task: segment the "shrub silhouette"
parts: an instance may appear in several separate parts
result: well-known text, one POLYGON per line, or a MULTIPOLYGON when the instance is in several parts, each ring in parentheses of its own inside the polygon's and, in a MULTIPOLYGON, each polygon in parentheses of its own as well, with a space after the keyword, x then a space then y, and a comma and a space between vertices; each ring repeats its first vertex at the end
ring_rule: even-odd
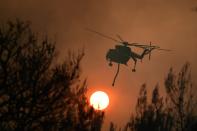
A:
POLYGON ((34 33, 32 31, 29 23, 17 20, 13 22, 10 21, 5 25, 0 28, 0 130, 54 130, 85 131, 100 131, 104 116, 103 112, 96 111, 91 107, 89 105, 85 93, 87 89, 86 86, 86 80, 81 80, 80 75, 81 74, 80 63, 84 55, 83 51, 79 52, 76 54, 72 53, 68 53, 68 56, 62 64, 54 64, 53 62, 56 57, 55 48, 55 43, 48 40, 47 37, 43 39, 38 36, 34 33))

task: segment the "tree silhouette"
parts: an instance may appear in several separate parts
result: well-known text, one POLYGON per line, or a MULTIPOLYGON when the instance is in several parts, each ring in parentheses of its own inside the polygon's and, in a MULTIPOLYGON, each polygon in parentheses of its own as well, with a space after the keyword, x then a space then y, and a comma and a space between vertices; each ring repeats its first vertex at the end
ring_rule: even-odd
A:
POLYGON ((186 131, 190 129, 194 122, 194 119, 196 119, 194 115, 194 112, 197 106, 196 105, 196 99, 193 92, 194 91, 192 82, 191 77, 191 73, 190 64, 188 63, 186 63, 182 68, 178 74, 177 76, 175 73, 174 73, 172 68, 170 69, 166 79, 165 80, 165 87, 167 94, 169 98, 169 106, 170 110, 172 110, 173 114, 174 119, 175 117, 175 130, 182 131, 186 131))
MULTIPOLYGON (((152 92, 151 102, 148 102, 146 84, 143 84, 140 90, 138 100, 137 98, 136 110, 127 123, 123 130, 124 131, 197 131, 197 120, 196 111, 197 104, 196 97, 191 78, 191 74, 190 63, 185 63, 177 76, 174 72, 172 68, 170 69, 166 78, 165 79, 165 87, 167 96, 164 102, 164 97, 161 97, 159 93, 159 87, 160 86, 156 85, 152 92)), ((111 131, 117 131, 113 123, 112 122, 109 129, 111 131)))
POLYGON ((113 122, 110 122, 110 124, 109 131, 116 131, 116 128, 113 122))
POLYGON ((34 33, 32 31, 29 23, 17 20, 13 22, 10 21, 5 25, 0 28, 0 130, 48 130, 91 131, 99 131, 103 122, 104 114, 103 112, 96 111, 91 107, 89 105, 85 93, 87 89, 86 86, 86 80, 81 80, 80 75, 81 74, 80 63, 84 55, 83 51, 76 54, 70 52, 65 60, 62 64, 54 64, 53 62, 56 57, 55 47, 55 43, 48 40, 47 37, 43 39, 34 33))
POLYGON ((131 131, 172 131, 173 119, 169 111, 165 109, 163 99, 159 94, 159 87, 157 84, 152 93, 152 99, 151 103, 148 103, 147 97, 147 93, 146 86, 147 85, 143 84, 140 90, 139 96, 137 100, 136 111, 135 115, 132 115, 130 120, 125 127, 124 131, 125 130, 126 131, 130 130, 131 131))

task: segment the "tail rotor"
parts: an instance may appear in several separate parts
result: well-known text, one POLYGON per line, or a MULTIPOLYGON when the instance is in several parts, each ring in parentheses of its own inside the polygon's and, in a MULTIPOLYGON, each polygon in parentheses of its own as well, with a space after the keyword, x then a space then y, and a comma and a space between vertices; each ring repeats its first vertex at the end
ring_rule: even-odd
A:
POLYGON ((150 53, 149 51, 149 61, 151 57, 151 49, 152 43, 150 41, 149 49, 150 53))

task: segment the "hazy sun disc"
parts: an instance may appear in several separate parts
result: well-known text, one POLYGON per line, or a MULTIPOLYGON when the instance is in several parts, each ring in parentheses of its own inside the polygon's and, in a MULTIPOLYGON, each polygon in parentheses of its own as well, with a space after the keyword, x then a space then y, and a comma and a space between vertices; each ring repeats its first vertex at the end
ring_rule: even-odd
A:
POLYGON ((90 98, 90 105, 93 106, 94 109, 98 110, 102 110, 106 108, 109 104, 109 98, 107 94, 105 92, 101 91, 97 91, 93 93, 90 98))

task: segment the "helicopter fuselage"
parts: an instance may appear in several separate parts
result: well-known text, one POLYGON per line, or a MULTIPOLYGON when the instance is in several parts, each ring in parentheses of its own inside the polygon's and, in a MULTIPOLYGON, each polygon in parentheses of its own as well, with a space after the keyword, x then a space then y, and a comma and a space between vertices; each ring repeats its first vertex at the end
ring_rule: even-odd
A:
POLYGON ((117 45, 116 44, 115 49, 109 49, 106 55, 106 59, 111 62, 114 62, 127 65, 127 63, 131 57, 131 49, 129 47, 122 45, 117 45))

